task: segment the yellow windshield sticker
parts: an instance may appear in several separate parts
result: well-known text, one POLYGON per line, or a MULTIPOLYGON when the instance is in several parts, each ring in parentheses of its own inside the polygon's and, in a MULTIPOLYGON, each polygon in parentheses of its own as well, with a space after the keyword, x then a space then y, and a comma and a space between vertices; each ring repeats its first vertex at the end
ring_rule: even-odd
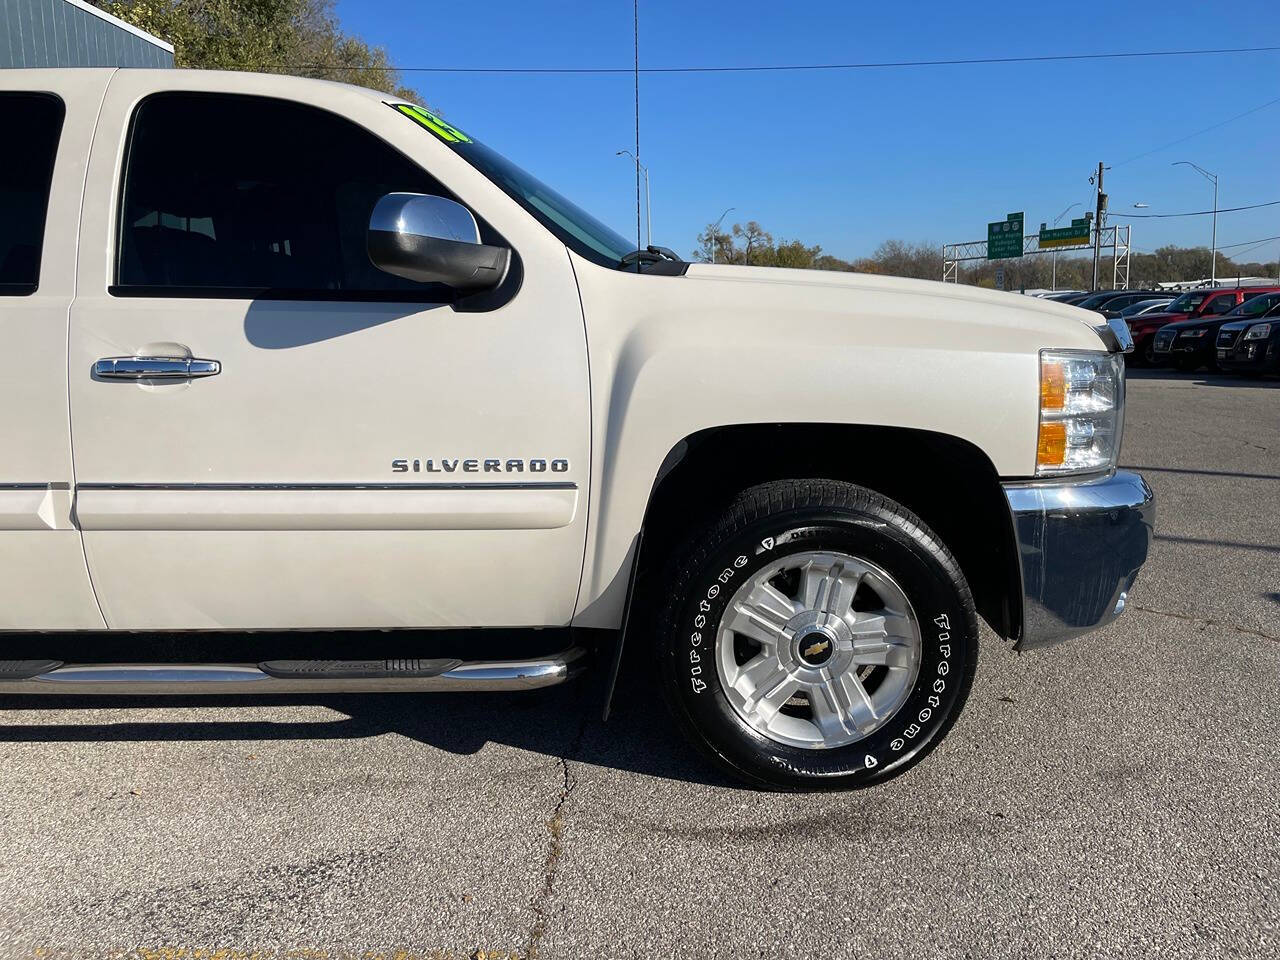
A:
POLYGON ((408 104, 395 104, 396 109, 412 119, 445 141, 451 143, 471 143, 472 139, 454 126, 441 118, 419 107, 408 104))

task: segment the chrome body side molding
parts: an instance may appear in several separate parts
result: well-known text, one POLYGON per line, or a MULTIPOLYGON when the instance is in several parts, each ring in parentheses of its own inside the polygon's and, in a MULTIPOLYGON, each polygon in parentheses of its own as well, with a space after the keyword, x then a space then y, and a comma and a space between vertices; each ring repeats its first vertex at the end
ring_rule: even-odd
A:
POLYGON ((81 483, 77 489, 76 516, 84 531, 130 530, 248 530, 271 531, 300 530, 530 530, 562 528, 573 521, 578 511, 579 492, 575 483, 481 482, 474 483, 228 484, 143 484, 81 483))

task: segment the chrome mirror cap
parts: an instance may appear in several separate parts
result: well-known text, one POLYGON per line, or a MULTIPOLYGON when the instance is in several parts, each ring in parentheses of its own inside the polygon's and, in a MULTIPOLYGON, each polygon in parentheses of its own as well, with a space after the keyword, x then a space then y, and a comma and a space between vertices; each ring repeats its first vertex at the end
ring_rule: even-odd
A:
POLYGON ((407 193, 392 193, 381 198, 372 210, 367 235, 367 253, 373 265, 384 272, 420 283, 439 283, 464 294, 493 289, 503 281, 511 261, 511 252, 507 247, 482 244, 476 219, 467 208, 457 202, 438 196, 407 193))
POLYGON ((452 200, 438 196, 412 193, 391 193, 381 197, 370 215, 369 230, 473 244, 480 244, 479 228, 472 214, 466 207, 452 200))

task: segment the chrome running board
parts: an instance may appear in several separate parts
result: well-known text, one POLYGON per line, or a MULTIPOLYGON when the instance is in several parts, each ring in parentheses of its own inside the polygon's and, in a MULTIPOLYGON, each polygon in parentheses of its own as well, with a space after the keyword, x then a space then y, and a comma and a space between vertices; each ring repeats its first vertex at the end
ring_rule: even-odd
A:
POLYGON ((426 666, 434 661, 305 661, 312 669, 281 671, 282 661, 256 664, 64 664, 27 678, 0 675, 0 694, 135 695, 368 693, 474 691, 478 692, 533 689, 556 685, 574 677, 585 667, 585 649, 576 646, 546 658, 514 661, 437 661, 439 673, 426 666), (396 669, 403 664, 413 665, 410 669, 396 669))

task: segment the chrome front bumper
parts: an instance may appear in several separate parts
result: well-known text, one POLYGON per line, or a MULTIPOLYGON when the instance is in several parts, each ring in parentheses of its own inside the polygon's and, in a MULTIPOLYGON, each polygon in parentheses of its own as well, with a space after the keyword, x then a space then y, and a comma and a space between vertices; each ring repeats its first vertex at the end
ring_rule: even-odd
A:
POLYGON ((1043 481, 1004 483, 1003 487, 1010 508, 1018 549, 1023 595, 1022 628, 1016 649, 1050 645, 1111 623, 1123 610, 1128 593, 1146 557, 1155 525, 1155 497, 1143 478, 1136 473, 1121 471, 1109 477, 1079 481, 1043 481))

